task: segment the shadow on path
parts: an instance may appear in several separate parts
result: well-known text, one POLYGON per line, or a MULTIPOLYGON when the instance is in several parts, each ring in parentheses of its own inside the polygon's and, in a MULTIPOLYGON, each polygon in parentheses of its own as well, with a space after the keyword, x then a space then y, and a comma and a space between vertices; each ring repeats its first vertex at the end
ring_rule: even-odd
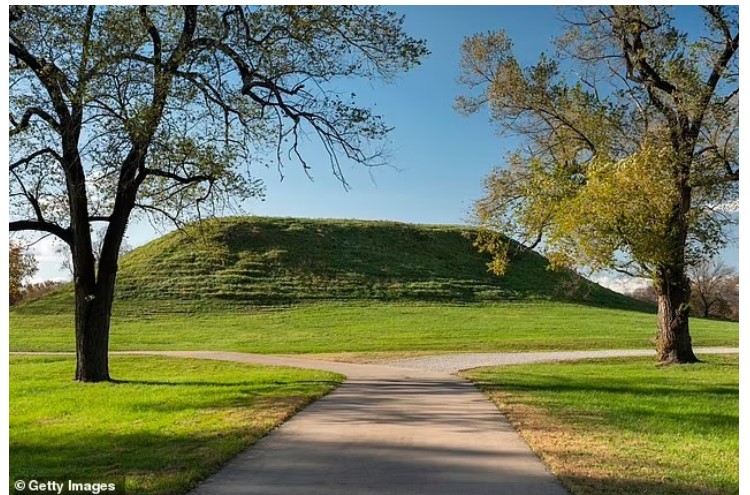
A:
POLYGON ((422 494, 563 495, 567 493, 493 406, 471 385, 452 377, 414 379, 352 380, 307 408, 279 429, 233 460, 216 475, 198 487, 194 494, 314 494, 422 494))

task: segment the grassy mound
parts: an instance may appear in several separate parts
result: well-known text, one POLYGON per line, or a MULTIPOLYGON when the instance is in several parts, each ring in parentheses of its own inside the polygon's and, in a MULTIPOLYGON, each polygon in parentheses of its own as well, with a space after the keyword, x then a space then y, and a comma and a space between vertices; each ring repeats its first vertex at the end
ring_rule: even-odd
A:
MULTIPOLYGON (((391 222, 244 217, 209 220, 167 235, 133 251, 122 259, 118 279, 116 310, 125 314, 145 311, 174 312, 210 309, 283 305, 319 301, 371 300, 469 303, 520 300, 555 300, 626 309, 644 308, 635 301, 570 273, 549 271, 547 260, 533 251, 520 255, 513 261, 507 274, 499 278, 487 271, 488 256, 477 253, 471 242, 476 231, 468 227, 415 225, 391 222)), ((66 287, 17 309, 21 312, 43 313, 70 312, 72 305, 72 289, 66 287)))

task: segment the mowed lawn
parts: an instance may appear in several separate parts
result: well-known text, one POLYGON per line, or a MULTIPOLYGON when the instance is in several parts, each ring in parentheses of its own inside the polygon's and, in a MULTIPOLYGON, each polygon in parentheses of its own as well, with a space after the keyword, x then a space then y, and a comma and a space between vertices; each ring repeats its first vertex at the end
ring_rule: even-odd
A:
POLYGON ((120 383, 81 384, 72 381, 76 361, 69 357, 10 357, 10 479, 78 480, 82 482, 125 480, 129 493, 164 494, 182 493, 307 404, 336 387, 343 377, 331 373, 275 367, 265 367, 236 363, 150 357, 111 357, 111 373, 120 383))
MULTIPOLYGON (((263 353, 400 352, 521 351, 587 349, 649 348, 656 333, 656 315, 645 312, 602 308, 558 302, 515 302, 487 305, 465 305, 361 303, 304 305, 251 311, 245 309, 187 314, 148 314, 148 303, 144 301, 140 312, 130 308, 127 314, 114 317, 111 335, 111 350, 226 350, 263 353)), ((10 311, 10 351, 74 351, 72 314, 39 314, 10 311)), ((734 346, 738 344, 738 323, 691 319, 691 330, 695 346, 734 346)))
POLYGON ((739 424, 738 413, 739 385, 739 358, 731 356, 707 356, 705 363, 661 368, 648 359, 628 359, 572 363, 540 364, 480 369, 467 372, 465 376, 476 382, 510 419, 525 439, 574 495, 629 495, 633 494, 688 495, 739 494, 739 424))

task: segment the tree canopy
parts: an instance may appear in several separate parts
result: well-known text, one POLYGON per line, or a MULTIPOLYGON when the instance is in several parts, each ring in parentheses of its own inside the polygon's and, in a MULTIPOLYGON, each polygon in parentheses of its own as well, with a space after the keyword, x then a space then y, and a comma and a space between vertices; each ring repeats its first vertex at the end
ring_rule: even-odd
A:
POLYGON ((344 182, 339 160, 343 157, 365 164, 378 164, 380 148, 375 143, 389 131, 382 119, 347 96, 337 94, 328 84, 344 77, 390 78, 416 64, 426 51, 423 43, 402 33, 400 17, 373 7, 131 7, 32 6, 11 8, 10 55, 10 168, 12 213, 25 223, 12 223, 11 229, 31 228, 49 231, 67 241, 70 210, 67 191, 69 179, 86 183, 90 221, 107 221, 113 211, 124 208, 121 198, 130 183, 138 189, 135 211, 178 218, 210 213, 236 199, 261 194, 261 184, 253 178, 252 168, 296 159, 309 169, 301 150, 303 139, 316 137, 330 154, 333 173, 344 182), (81 166, 76 175, 65 172, 62 140, 76 141, 81 166), (138 166, 130 163, 143 154, 138 166))
MULTIPOLYGON (((470 91, 457 99, 457 110, 470 114, 487 107, 491 119, 505 135, 521 136, 523 145, 508 157, 505 167, 495 169, 486 177, 484 197, 477 201, 475 211, 479 223, 488 229, 477 241, 479 247, 495 255, 491 268, 500 274, 507 264, 508 246, 498 241, 500 232, 514 237, 526 246, 543 248, 553 265, 586 266, 652 278, 660 294, 670 297, 671 325, 687 333, 688 267, 713 256, 727 243, 726 227, 736 220, 728 207, 738 199, 739 164, 738 157, 738 8, 718 5, 701 7, 704 24, 687 32, 675 19, 673 8, 662 6, 596 6, 563 10, 566 30, 556 41, 555 55, 542 54, 536 63, 524 68, 514 55, 512 42, 503 31, 467 37, 462 47, 462 81, 470 91)), ((670 352, 663 352, 663 361, 682 360, 670 352)), ((693 360, 692 352, 685 351, 686 360, 693 360)))

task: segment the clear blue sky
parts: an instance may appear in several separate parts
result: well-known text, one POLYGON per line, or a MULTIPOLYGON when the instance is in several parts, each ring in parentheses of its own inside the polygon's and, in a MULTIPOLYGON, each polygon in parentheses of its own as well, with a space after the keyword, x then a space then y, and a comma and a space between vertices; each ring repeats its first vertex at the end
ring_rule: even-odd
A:
POLYGON ((427 40, 431 55, 418 67, 389 84, 357 80, 346 89, 356 92, 361 101, 373 106, 395 128, 390 137, 391 166, 374 169, 348 168, 345 174, 353 189, 347 193, 328 171, 324 156, 314 171, 316 181, 311 183, 299 169, 288 166, 283 184, 279 182, 274 170, 265 175, 268 191, 267 202, 253 209, 261 214, 321 217, 345 217, 399 220, 424 223, 462 223, 473 200, 479 196, 481 179, 492 165, 499 164, 508 143, 498 138, 485 116, 462 117, 453 108, 453 100, 462 91, 457 83, 460 43, 468 34, 505 27, 514 38, 531 40, 523 43, 523 53, 530 54, 529 61, 546 47, 556 28, 554 9, 499 7, 401 7, 395 9, 406 16, 405 28, 410 34, 427 40))
MULTIPOLYGON (((307 158, 313 168, 311 182, 298 165, 290 161, 285 168, 283 183, 275 169, 262 169, 255 172, 266 182, 266 202, 252 202, 245 205, 246 212, 257 215, 338 218, 385 219, 421 223, 459 224, 465 222, 471 203, 481 195, 481 179, 494 165, 501 165, 505 154, 517 144, 513 139, 498 137, 484 113, 465 118, 453 110, 454 98, 463 91, 456 81, 459 71, 459 47, 465 36, 503 28, 514 41, 516 54, 522 63, 532 63, 542 51, 551 50, 550 42, 561 30, 556 8, 528 6, 523 7, 501 6, 458 7, 394 6, 389 8, 405 15, 405 30, 412 36, 426 39, 431 55, 418 67, 400 76, 390 84, 362 80, 338 83, 341 91, 357 93, 359 102, 370 106, 395 128, 391 134, 389 166, 370 169, 346 165, 343 172, 352 188, 347 193, 330 172, 327 157, 312 147, 307 158)), ((128 233, 129 244, 138 246, 159 235, 147 223, 133 223, 128 233)), ((38 278, 65 276, 57 271, 60 262, 42 261, 38 278)), ((738 263, 737 248, 731 248, 725 254, 726 261, 735 267, 738 263)))

